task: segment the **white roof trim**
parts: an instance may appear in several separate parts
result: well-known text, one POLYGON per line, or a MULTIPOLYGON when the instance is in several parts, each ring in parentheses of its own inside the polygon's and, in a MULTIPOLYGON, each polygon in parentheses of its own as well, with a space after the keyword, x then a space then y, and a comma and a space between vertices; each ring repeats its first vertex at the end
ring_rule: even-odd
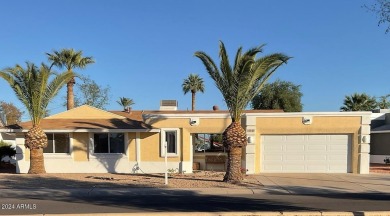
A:
MULTIPOLYGON (((66 133, 73 132, 115 132, 119 133, 128 132, 154 132, 158 133, 162 130, 158 129, 47 129, 49 130, 44 130, 44 132, 68 132, 66 133)), ((26 129, 0 129, 0 132, 9 132, 13 133, 20 132, 28 132, 28 130, 26 129)))
POLYGON ((310 116, 370 116, 371 114, 371 112, 285 112, 283 113, 247 113, 243 114, 246 116, 255 117, 300 117, 309 115, 310 116))
POLYGON ((371 134, 375 134, 384 133, 390 133, 390 130, 383 130, 381 131, 371 131, 371 134))
MULTIPOLYGON (((242 117, 246 116, 253 117, 301 117, 305 115, 320 116, 369 116, 373 113, 371 112, 278 112, 272 113, 266 112, 268 113, 243 113, 242 117)), ((230 117, 230 113, 198 113, 191 114, 188 113, 184 114, 143 114, 143 119, 165 118, 175 119, 180 118, 188 118, 192 117, 205 118, 228 118, 230 117)))
POLYGON ((181 118, 189 118, 193 117, 204 118, 228 118, 230 117, 230 113, 209 113, 211 114, 205 113, 201 113, 203 114, 197 113, 193 113, 195 114, 144 114, 142 115, 144 119, 164 118, 176 119, 181 118))

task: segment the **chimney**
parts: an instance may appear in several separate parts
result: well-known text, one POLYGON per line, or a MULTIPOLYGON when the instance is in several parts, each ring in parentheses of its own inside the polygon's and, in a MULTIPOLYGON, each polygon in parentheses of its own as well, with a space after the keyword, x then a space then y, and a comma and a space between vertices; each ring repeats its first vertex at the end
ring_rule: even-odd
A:
POLYGON ((178 104, 177 100, 161 100, 160 103, 160 110, 177 110, 178 108, 178 104))

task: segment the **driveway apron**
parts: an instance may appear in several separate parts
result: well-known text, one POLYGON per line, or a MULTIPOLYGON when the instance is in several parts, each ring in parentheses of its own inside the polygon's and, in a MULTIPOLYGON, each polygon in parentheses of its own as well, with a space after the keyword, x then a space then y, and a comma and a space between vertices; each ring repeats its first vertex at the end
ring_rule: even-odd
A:
POLYGON ((347 174, 278 174, 268 173, 264 174, 256 175, 256 179, 264 185, 264 192, 272 194, 318 194, 341 193, 390 193, 390 174, 371 174, 367 175, 347 174))

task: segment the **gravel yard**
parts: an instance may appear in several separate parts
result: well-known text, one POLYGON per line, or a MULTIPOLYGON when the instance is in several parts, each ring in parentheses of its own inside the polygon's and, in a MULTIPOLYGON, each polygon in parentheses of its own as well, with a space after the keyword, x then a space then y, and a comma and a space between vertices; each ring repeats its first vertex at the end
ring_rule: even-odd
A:
POLYGON ((231 184, 222 182, 224 172, 202 171, 197 173, 187 174, 170 174, 168 185, 164 184, 165 180, 163 174, 111 174, 107 173, 97 174, 49 174, 39 175, 17 174, 12 174, 6 173, 0 174, 0 189, 9 188, 46 188, 50 189, 63 188, 74 188, 97 187, 105 188, 120 187, 127 187, 138 188, 142 187, 163 188, 215 188, 239 188, 258 187, 263 185, 250 175, 246 175, 244 181, 239 184, 231 184))
MULTIPOLYGON (((211 188, 257 188, 263 186, 253 175, 245 175, 243 183, 237 184, 223 183, 222 180, 225 172, 205 171, 200 171, 188 174, 169 174, 169 184, 165 185, 164 174, 112 174, 108 173, 90 174, 48 174, 40 175, 18 174, 13 173, 6 169, 7 173, 0 173, 0 189, 21 188, 31 189, 44 188, 50 189, 71 188, 86 188, 90 187, 109 188, 117 188, 121 187, 134 188, 211 188)), ((370 173, 390 173, 390 165, 372 164, 371 165, 370 173)))

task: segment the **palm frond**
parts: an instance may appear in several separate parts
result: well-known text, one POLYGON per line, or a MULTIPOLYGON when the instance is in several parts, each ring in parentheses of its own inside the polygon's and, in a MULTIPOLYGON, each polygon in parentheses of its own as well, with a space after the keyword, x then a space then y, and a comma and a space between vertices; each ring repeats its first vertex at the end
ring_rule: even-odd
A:
POLYGON ((283 54, 277 53, 269 55, 256 59, 256 55, 263 51, 264 44, 250 49, 243 53, 242 52, 242 46, 237 51, 233 68, 229 63, 228 56, 224 45, 222 41, 220 41, 220 50, 219 54, 220 60, 220 72, 211 58, 203 52, 199 51, 195 53, 195 56, 201 59, 211 77, 222 94, 228 108, 233 121, 240 121, 241 113, 257 93, 258 94, 264 84, 275 71, 283 64, 291 58, 283 54))
POLYGON ((57 74, 54 79, 50 81, 50 76, 53 75, 48 66, 43 64, 39 68, 32 63, 26 62, 26 69, 18 65, 12 68, 7 68, 3 71, 0 72, 0 77, 6 81, 14 91, 17 97, 23 104, 26 108, 30 116, 33 125, 39 125, 40 121, 44 116, 49 103, 56 95, 61 87, 74 75, 70 73, 57 74))

